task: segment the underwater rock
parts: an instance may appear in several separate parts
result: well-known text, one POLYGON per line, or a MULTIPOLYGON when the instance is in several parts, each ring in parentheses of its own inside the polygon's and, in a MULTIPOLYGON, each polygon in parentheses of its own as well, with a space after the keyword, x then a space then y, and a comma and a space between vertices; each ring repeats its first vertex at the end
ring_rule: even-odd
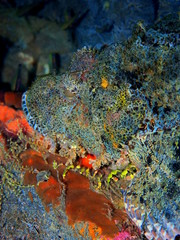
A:
POLYGON ((33 16, 24 17, 21 10, 10 8, 6 8, 0 5, 1 22, 0 23, 0 36, 6 39, 13 45, 9 48, 4 60, 4 65, 2 71, 2 78, 4 83, 9 83, 11 86, 11 90, 15 90, 15 81, 18 74, 18 69, 21 64, 21 86, 23 90, 33 79, 32 79, 35 74, 45 74, 49 73, 52 63, 49 59, 49 56, 55 53, 61 55, 66 54, 67 57, 69 53, 74 52, 74 46, 69 32, 64 30, 55 22, 33 16))

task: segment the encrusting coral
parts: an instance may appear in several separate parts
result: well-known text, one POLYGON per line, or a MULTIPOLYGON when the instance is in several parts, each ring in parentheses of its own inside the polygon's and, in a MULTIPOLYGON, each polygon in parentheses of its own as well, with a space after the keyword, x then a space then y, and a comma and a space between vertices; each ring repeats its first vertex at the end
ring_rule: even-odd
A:
MULTIPOLYGON (((128 217, 124 210, 117 210, 110 201, 104 196, 91 190, 89 180, 84 176, 77 172, 73 172, 69 170, 63 175, 67 167, 66 166, 68 159, 59 155, 48 152, 49 145, 45 143, 44 138, 40 135, 35 133, 31 127, 27 128, 27 123, 21 110, 16 111, 13 109, 4 105, 1 105, 1 122, 2 138, 1 144, 3 172, 1 167, 1 171, 4 189, 6 185, 5 175, 9 168, 11 161, 22 174, 20 182, 10 182, 10 176, 6 178, 14 192, 17 194, 16 184, 20 189, 19 194, 23 188, 29 188, 33 185, 47 212, 49 212, 52 205, 54 209, 59 208, 62 204, 61 200, 62 196, 65 200, 65 212, 68 217, 68 224, 74 226, 79 222, 86 222, 89 224, 88 231, 92 238, 110 239, 114 236, 119 234, 118 231, 126 231, 128 236, 135 235, 139 235, 138 230, 128 217), (13 128, 8 126, 8 122, 12 122, 13 128), (9 143, 9 133, 11 130, 11 140, 9 143), (3 146, 7 146, 7 151, 5 150, 3 146), (17 125, 19 131, 16 132, 17 125), (14 119, 19 120, 18 123, 14 119), (131 230, 127 226, 131 226, 131 230), (34 146, 36 150, 33 149, 34 146)), ((81 164, 86 167, 92 168, 90 163, 84 162, 80 159, 81 164)), ((33 203, 33 196, 30 189, 27 195, 33 203)), ((84 234, 81 227, 80 235, 84 234)), ((2 199, 2 205, 3 203, 4 199, 2 199)))

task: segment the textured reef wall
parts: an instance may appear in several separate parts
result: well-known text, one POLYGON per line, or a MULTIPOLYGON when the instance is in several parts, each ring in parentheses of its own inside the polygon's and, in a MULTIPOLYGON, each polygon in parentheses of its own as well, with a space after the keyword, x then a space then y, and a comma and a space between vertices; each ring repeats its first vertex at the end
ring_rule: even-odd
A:
MULTIPOLYGON (((56 239, 60 238, 67 239, 115 239, 121 237, 124 239, 131 236, 135 238, 141 237, 138 229, 128 216, 123 208, 117 210, 112 202, 104 195, 91 190, 88 178, 82 174, 83 168, 78 167, 71 171, 72 165, 68 165, 68 158, 62 157, 58 154, 48 152, 51 147, 51 142, 48 138, 44 139, 42 135, 36 134, 26 121, 21 110, 16 111, 2 104, 0 105, 1 115, 0 119, 1 123, 0 147, 1 167, 0 165, 1 185, 0 193, 1 227, 2 231, 0 235, 2 239, 15 237, 24 238, 49 239, 56 239)), ((85 160, 81 159, 82 165, 85 160)))
MULTIPOLYGON (((6 143, 9 130, 8 121, 2 119, 2 144, 11 150, 10 155, 15 157, 24 174, 23 179, 26 186, 33 185, 44 205, 46 210, 50 211, 50 205, 55 209, 62 203, 68 218, 68 223, 73 226, 79 222, 88 222, 89 226, 82 228, 85 230, 79 232, 82 236, 86 229, 91 239, 97 239, 101 237, 119 239, 144 239, 173 239, 180 234, 180 230, 178 224, 179 220, 179 143, 180 139, 179 124, 179 82, 180 78, 179 65, 180 50, 178 33, 180 29, 178 18, 168 18, 164 19, 151 28, 145 29, 140 21, 134 30, 131 38, 124 43, 118 43, 96 50, 84 48, 75 54, 67 73, 55 76, 51 75, 39 77, 28 91, 22 96, 22 106, 29 124, 42 135, 38 136, 32 135, 27 136, 24 126, 28 127, 23 122, 21 133, 15 138, 14 142, 6 143), (124 212, 124 206, 129 216, 124 212), (135 227, 134 222, 141 232, 135 227)), ((1 171, 5 180, 7 175, 7 165, 5 161, 1 171)), ((7 159, 6 154, 1 159, 7 159)))

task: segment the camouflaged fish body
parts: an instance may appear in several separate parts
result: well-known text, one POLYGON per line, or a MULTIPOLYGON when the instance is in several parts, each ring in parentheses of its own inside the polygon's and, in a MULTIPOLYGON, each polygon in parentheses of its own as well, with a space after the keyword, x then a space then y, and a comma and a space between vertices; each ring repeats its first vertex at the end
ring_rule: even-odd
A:
POLYGON ((126 210, 132 219, 141 229, 148 239, 174 239, 180 232, 178 224, 179 220, 179 175, 179 144, 180 140, 179 125, 179 75, 178 60, 179 46, 176 34, 164 34, 151 29, 147 33, 140 24, 131 39, 125 45, 115 44, 104 49, 99 52, 84 48, 75 54, 68 72, 59 76, 50 76, 39 77, 28 91, 22 96, 22 105, 29 124, 42 134, 47 135, 51 138, 58 137, 60 144, 74 147, 83 146, 87 152, 94 154, 103 159, 108 158, 100 165, 116 166, 121 153, 122 146, 127 145, 129 150, 128 155, 130 160, 139 170, 125 194, 124 198, 126 210))
POLYGON ((118 158, 119 152, 120 144, 125 143, 138 131, 140 124, 144 117, 146 109, 148 109, 147 103, 144 100, 143 96, 140 92, 130 89, 130 84, 125 81, 121 83, 122 79, 127 79, 126 73, 119 81, 118 71, 114 72, 120 63, 118 61, 115 66, 113 59, 109 60, 109 65, 105 65, 101 57, 105 54, 109 55, 118 50, 119 46, 112 46, 100 54, 94 53, 90 50, 84 49, 77 53, 84 57, 87 62, 89 58, 93 58, 88 69, 88 65, 84 70, 84 65, 75 67, 73 63, 68 73, 60 76, 47 76, 38 78, 32 86, 30 90, 23 94, 22 101, 22 105, 30 125, 43 134, 52 137, 59 134, 63 135, 63 140, 71 145, 81 145, 89 152, 98 156, 101 155, 105 148, 110 149, 107 151, 109 155, 113 154, 113 158, 118 158), (106 89, 101 85, 104 78, 109 83, 106 89), (115 78, 117 74, 117 80, 115 78))
POLYGON ((158 132, 152 136, 152 134, 146 135, 146 139, 132 140, 130 144, 133 144, 134 147, 131 154, 139 161, 141 166, 139 171, 129 186, 124 194, 125 207, 128 213, 133 220, 139 227, 148 239, 157 239, 161 240, 166 239, 175 239, 176 236, 180 234, 179 224, 180 220, 180 198, 179 194, 180 190, 180 185, 178 177, 179 175, 179 167, 178 169, 179 160, 176 155, 179 147, 174 145, 174 140, 177 140, 178 141, 180 135, 179 128, 176 128, 171 131, 171 135, 167 132, 158 132), (136 151, 139 154, 135 155, 136 151), (172 142, 172 135, 174 139, 172 142))

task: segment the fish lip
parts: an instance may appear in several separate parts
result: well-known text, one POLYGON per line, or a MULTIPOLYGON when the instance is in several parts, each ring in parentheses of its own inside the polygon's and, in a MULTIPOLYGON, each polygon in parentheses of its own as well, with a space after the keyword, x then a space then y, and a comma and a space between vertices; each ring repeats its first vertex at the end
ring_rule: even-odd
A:
POLYGON ((26 104, 27 95, 27 91, 23 93, 21 101, 22 108, 26 116, 27 116, 29 112, 26 104))
POLYGON ((40 133, 44 136, 47 136, 47 133, 42 130, 39 126, 37 120, 36 122, 28 109, 28 108, 26 104, 27 96, 27 91, 23 93, 21 103, 22 101, 22 107, 23 111, 25 114, 27 120, 29 124, 34 130, 39 132, 40 133))
POLYGON ((23 93, 22 98, 22 108, 25 114, 27 120, 30 126, 32 127, 36 130, 38 130, 33 127, 35 126, 36 127, 37 125, 35 121, 34 122, 33 118, 30 113, 26 104, 27 96, 27 91, 23 93))
POLYGON ((22 109, 26 103, 26 99, 27 95, 26 96, 27 92, 27 91, 23 93, 22 96, 22 101, 21 99, 22 105, 22 109))

